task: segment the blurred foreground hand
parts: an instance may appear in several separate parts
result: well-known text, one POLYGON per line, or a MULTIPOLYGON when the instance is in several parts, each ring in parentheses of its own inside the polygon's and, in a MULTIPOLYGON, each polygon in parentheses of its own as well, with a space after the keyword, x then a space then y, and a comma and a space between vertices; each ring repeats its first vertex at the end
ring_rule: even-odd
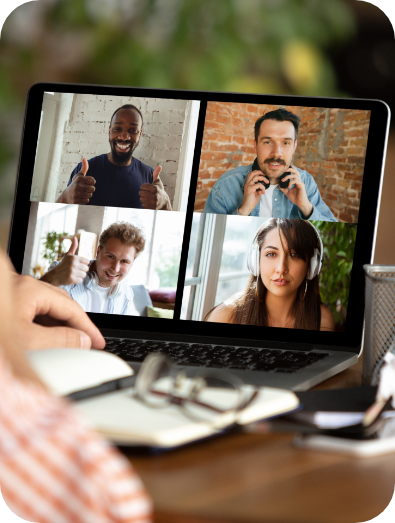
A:
POLYGON ((0 475, 1 493, 8 507, 23 520, 45 523, 63 522, 70 523, 152 523, 152 504, 140 480, 128 462, 89 428, 84 420, 65 401, 50 396, 42 385, 24 357, 24 350, 51 347, 104 347, 104 341, 99 332, 79 306, 64 291, 28 277, 15 274, 7 257, 0 250, 0 271, 3 276, 0 300, 0 475))

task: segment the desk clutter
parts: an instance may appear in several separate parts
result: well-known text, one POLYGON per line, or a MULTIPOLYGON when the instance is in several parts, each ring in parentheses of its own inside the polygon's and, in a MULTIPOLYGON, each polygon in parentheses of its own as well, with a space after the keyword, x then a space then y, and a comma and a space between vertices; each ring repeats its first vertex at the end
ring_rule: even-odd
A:
MULTIPOLYGON (((177 389, 177 401, 171 402, 162 409, 155 405, 150 406, 135 395, 129 379, 134 372, 120 357, 104 351, 69 349, 49 349, 51 350, 31 351, 27 354, 31 364, 41 379, 55 395, 79 399, 75 404, 76 409, 84 415, 95 429, 118 445, 143 446, 162 448, 171 448, 218 434, 232 427, 245 425, 293 411, 299 408, 299 400, 293 392, 287 390, 264 387, 256 389, 252 386, 235 384, 234 391, 219 387, 214 388, 208 387, 202 388, 202 376, 198 376, 196 380, 186 379, 182 387, 177 389), (224 414, 220 419, 220 424, 192 418, 186 410, 179 407, 188 400, 201 408, 209 403, 209 410, 224 414), (239 388, 247 400, 244 404, 224 410, 222 406, 232 406, 232 394, 239 394, 239 388), (188 394, 183 393, 192 384, 188 394)), ((219 378, 232 383, 231 374, 215 370, 219 378)), ((160 396, 167 382, 159 380, 158 396, 160 396)))
POLYGON ((384 356, 388 351, 395 352, 395 266, 377 265, 364 265, 365 275, 365 321, 364 344, 363 379, 368 384, 377 384, 379 379, 380 371, 384 361, 384 356))
POLYGON ((74 400, 76 409, 82 413, 98 431, 118 445, 172 448, 235 429, 248 432, 289 431, 300 433, 295 440, 296 446, 343 452, 362 457, 395 451, 395 356, 389 352, 385 357, 379 385, 344 389, 295 392, 283 389, 244 385, 239 378, 224 370, 208 369, 198 372, 194 378, 188 378, 180 371, 174 376, 171 358, 162 354, 152 354, 147 357, 136 380, 132 377, 134 373, 130 366, 116 355, 103 351, 83 351, 76 349, 51 349, 53 350, 30 351, 27 355, 34 369, 53 394, 74 400))
POLYGON ((365 458, 395 452, 395 357, 391 352, 387 352, 384 357, 379 376, 379 385, 345 389, 301 392, 297 394, 304 409, 286 418, 299 433, 294 442, 296 446, 323 451, 327 451, 347 454, 354 457, 365 458))

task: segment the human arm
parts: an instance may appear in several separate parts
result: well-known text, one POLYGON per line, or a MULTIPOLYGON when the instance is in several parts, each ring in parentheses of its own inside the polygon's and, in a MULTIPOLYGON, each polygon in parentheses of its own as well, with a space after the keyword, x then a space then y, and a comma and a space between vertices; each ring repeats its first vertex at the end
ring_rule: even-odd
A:
POLYGON ((242 216, 249 216, 254 208, 258 205, 261 196, 265 194, 265 188, 263 184, 258 182, 266 181, 264 182, 269 183, 269 179, 265 177, 262 171, 258 170, 252 170, 248 175, 244 188, 244 194, 242 203, 238 210, 238 214, 242 216))
MULTIPOLYGON (((204 213, 238 215, 238 210, 243 201, 244 193, 244 188, 248 175, 251 171, 251 166, 242 166, 226 172, 217 180, 209 193, 205 203, 204 213)), ((259 213, 259 202, 251 214, 257 216, 259 213)))
POLYGON ((2 494, 8 506, 24 520, 48 522, 61 521, 111 521, 119 523, 148 523, 152 521, 152 506, 144 487, 129 463, 97 435, 66 401, 51 397, 27 360, 24 350, 34 348, 80 347, 80 344, 66 344, 73 339, 74 328, 65 326, 69 323, 68 314, 76 328, 88 333, 93 342, 97 337, 103 347, 105 342, 96 328, 78 305, 63 291, 28 276, 21 276, 15 273, 9 260, 0 249, 0 270, 3 277, 0 299, 0 315, 2 322, 0 333, 0 447, 6 450, 6 459, 2 459, 0 469, 0 481, 2 494), (37 321, 43 315, 63 323, 62 327, 44 327, 33 322, 35 316, 37 321))
POLYGON ((159 177, 159 175, 162 169, 159 165, 153 172, 153 183, 151 184, 146 183, 141 185, 139 194, 142 205, 144 209, 161 210, 172 210, 170 199, 165 190, 162 182, 159 177))
POLYGON ((25 350, 61 347, 90 348, 103 349, 105 345, 104 339, 98 330, 76 301, 72 300, 66 291, 44 282, 40 282, 29 276, 14 275, 14 284, 15 322, 18 327, 15 331, 15 338, 25 350))
POLYGON ((56 203, 86 205, 89 201, 95 191, 95 186, 96 180, 91 176, 86 176, 89 166, 88 161, 83 157, 80 170, 73 176, 71 182, 66 189, 65 188, 56 201, 56 203))
POLYGON ((83 257, 78 256, 74 254, 78 246, 78 241, 76 237, 73 237, 72 244, 68 252, 64 254, 63 258, 59 263, 40 278, 40 280, 51 284, 57 287, 83 283, 82 282, 89 269, 89 260, 83 257))
POLYGON ((233 318, 235 310, 233 303, 226 301, 217 306, 208 313, 204 319, 204 321, 208 322, 227 323, 233 323, 233 318))
MULTIPOLYGON (((0 316, 2 320, 2 328, 0 332, 0 350, 8 350, 10 358, 20 360, 18 354, 23 350, 55 347, 95 348, 100 349, 104 348, 105 344, 103 337, 79 305, 62 289, 57 288, 28 276, 22 276, 15 273, 11 264, 7 257, 0 250, 0 270, 3 275, 3 285, 0 297, 0 316)), ((19 362, 22 368, 24 362, 19 362)))
POLYGON ((305 171, 303 177, 301 173, 304 171, 299 171, 294 165, 287 169, 291 174, 284 177, 282 181, 291 180, 290 186, 293 185, 292 189, 284 188, 286 189, 279 188, 293 204, 298 207, 300 219, 306 219, 318 221, 337 221, 328 207, 322 199, 317 185, 312 176, 305 171))
POLYGON ((335 323, 333 315, 329 308, 323 305, 321 305, 321 320, 320 331, 329 331, 333 332, 335 329, 335 323))

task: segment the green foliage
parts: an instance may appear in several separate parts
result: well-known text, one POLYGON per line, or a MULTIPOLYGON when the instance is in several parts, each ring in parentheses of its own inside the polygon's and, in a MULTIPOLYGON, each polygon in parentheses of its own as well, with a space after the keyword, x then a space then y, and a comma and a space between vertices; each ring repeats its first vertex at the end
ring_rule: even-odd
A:
POLYGON ((160 279, 160 287, 177 287, 178 276, 179 270, 180 258, 179 254, 166 255, 159 253, 158 259, 158 263, 156 264, 155 269, 160 279))
POLYGON ((323 267, 320 276, 320 292, 323 303, 329 307, 334 316, 336 323, 340 325, 344 323, 347 311, 350 282, 350 278, 353 262, 353 258, 357 228, 357 224, 326 222, 312 222, 318 230, 321 236, 324 248, 323 267))
MULTIPOLYGON (((2 30, 0 42, 0 108, 12 112, 11 119, 19 125, 13 143, 4 143, 0 149, 0 178, 6 173, 7 157, 11 155, 16 167, 23 106, 29 87, 37 81, 51 81, 201 90, 334 96, 338 94, 335 75, 327 49, 353 37, 354 20, 351 8, 345 0, 76 0, 52 0, 47 2, 28 2, 18 7, 7 19, 2 30)), ((3 112, 0 116, 0 127, 9 129, 3 112)))
MULTIPOLYGON (((36 29, 30 33, 18 33, 13 14, 6 21, 0 43, 0 93, 10 83, 16 97, 23 100, 28 86, 39 80, 68 81, 155 87, 220 90, 228 90, 238 82, 257 89, 269 84, 279 92, 296 92, 282 58, 283 50, 294 42, 304 42, 312 48, 319 50, 322 62, 322 71, 333 70, 326 50, 330 45, 352 37, 354 30, 353 13, 344 0, 215 0, 134 0, 54 0, 43 5, 23 5, 18 8, 19 18, 24 12, 36 29)), ((318 80, 318 87, 305 86, 305 94, 336 94, 335 84, 328 82, 328 72, 318 80)), ((316 76, 322 75, 317 69, 316 76)))
MULTIPOLYGON (((60 233, 52 232, 48 232, 46 236, 42 239, 45 240, 43 244, 44 250, 42 254, 43 259, 48 260, 50 263, 55 262, 58 256, 59 242, 59 238, 63 236, 67 236, 69 234, 66 232, 60 233)), ((62 242, 61 252, 64 252, 64 245, 62 242)))

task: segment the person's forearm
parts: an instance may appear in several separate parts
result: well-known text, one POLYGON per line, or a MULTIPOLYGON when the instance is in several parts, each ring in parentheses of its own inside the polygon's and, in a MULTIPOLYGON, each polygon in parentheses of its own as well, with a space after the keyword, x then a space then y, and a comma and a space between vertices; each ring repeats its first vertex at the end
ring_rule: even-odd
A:
POLYGON ((252 211, 255 207, 255 205, 252 206, 244 203, 238 208, 238 214, 242 216, 249 216, 252 211))
POLYGON ((314 207, 311 202, 308 202, 306 205, 302 206, 299 208, 305 219, 309 219, 313 212, 314 208, 314 207))
POLYGON ((169 196, 165 192, 165 200, 166 200, 164 204, 163 205, 160 210, 167 210, 172 211, 172 205, 171 205, 169 196))
POLYGON ((43 281, 51 284, 52 285, 59 287, 63 284, 62 283, 57 276, 55 269, 52 269, 43 275, 40 279, 40 281, 43 281))
POLYGON ((68 203, 66 196, 66 188, 59 196, 56 201, 55 203, 68 203))

